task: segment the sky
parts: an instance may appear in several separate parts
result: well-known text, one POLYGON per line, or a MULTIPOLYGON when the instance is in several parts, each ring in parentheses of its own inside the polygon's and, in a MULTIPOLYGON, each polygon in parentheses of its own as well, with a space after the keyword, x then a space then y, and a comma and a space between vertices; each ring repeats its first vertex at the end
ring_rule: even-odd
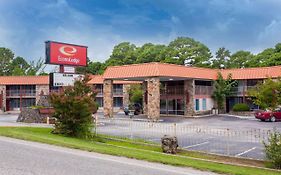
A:
POLYGON ((12 49, 16 56, 21 56, 29 60, 36 60, 40 58, 45 58, 45 47, 44 42, 48 40, 66 42, 88 46, 88 56, 93 61, 103 61, 107 59, 111 53, 114 46, 121 42, 128 41, 139 46, 145 43, 166 44, 180 36, 190 37, 203 43, 209 47, 213 53, 220 47, 225 47, 233 53, 238 50, 246 50, 257 53, 266 48, 273 47, 276 43, 281 42, 281 0, 43 0, 0 0, 0 47, 6 47, 12 49))

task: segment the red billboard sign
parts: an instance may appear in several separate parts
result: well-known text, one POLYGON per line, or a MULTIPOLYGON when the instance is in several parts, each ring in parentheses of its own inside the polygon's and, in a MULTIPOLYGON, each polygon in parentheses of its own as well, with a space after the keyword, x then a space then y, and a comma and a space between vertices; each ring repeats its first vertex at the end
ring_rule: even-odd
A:
POLYGON ((46 64, 68 65, 77 66, 86 66, 87 64, 87 48, 86 46, 82 46, 64 43, 55 42, 51 41, 47 41, 46 44, 46 64))

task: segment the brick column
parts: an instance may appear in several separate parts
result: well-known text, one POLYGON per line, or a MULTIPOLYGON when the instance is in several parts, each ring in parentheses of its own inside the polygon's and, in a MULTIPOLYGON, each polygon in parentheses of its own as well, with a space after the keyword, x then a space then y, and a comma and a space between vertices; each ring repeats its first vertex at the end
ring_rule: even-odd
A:
POLYGON ((130 85, 128 84, 124 84, 123 87, 123 107, 128 106, 129 106, 130 101, 129 97, 130 85))
POLYGON ((147 99, 148 101, 147 96, 147 81, 143 81, 142 85, 143 95, 143 111, 144 115, 148 115, 147 108, 147 99))
POLYGON ((192 80, 185 80, 184 83, 184 88, 185 104, 185 108, 184 115, 187 116, 193 116, 194 114, 194 102, 195 86, 193 78, 192 80))
POLYGON ((160 117, 160 82, 159 78, 151 78, 147 80, 148 101, 147 108, 148 118, 154 120, 158 120, 160 117))
POLYGON ((0 108, 0 112, 2 109, 6 109, 6 86, 4 85, 0 85, 0 93, 4 94, 3 95, 2 98, 3 96, 2 101, 2 108, 0 108))
POLYGON ((36 93, 35 91, 36 95, 36 106, 40 98, 41 93, 43 93, 43 95, 49 95, 49 85, 36 85, 36 93))
POLYGON ((113 117, 113 80, 104 80, 103 87, 103 92, 104 108, 104 116, 107 117, 113 117))

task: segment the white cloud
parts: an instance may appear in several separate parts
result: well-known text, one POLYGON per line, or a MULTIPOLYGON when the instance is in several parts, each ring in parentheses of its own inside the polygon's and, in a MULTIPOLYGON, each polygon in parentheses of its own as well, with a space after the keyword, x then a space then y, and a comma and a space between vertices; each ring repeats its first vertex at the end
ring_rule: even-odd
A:
POLYGON ((260 44, 265 45, 274 45, 279 42, 281 42, 281 34, 280 36, 281 28, 281 20, 274 19, 266 26, 265 27, 263 31, 261 31, 258 37, 258 40, 260 44))

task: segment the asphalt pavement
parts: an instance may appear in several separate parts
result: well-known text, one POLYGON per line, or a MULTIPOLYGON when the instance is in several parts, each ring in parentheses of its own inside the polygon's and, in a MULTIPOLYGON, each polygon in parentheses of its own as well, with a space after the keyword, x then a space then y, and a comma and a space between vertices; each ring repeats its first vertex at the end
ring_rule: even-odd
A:
POLYGON ((3 137, 0 137, 0 174, 3 175, 77 175, 136 175, 190 175, 215 175, 215 173, 197 170, 190 168, 183 168, 137 160, 100 154, 96 153, 77 150, 55 146, 32 142, 26 141, 3 137))

